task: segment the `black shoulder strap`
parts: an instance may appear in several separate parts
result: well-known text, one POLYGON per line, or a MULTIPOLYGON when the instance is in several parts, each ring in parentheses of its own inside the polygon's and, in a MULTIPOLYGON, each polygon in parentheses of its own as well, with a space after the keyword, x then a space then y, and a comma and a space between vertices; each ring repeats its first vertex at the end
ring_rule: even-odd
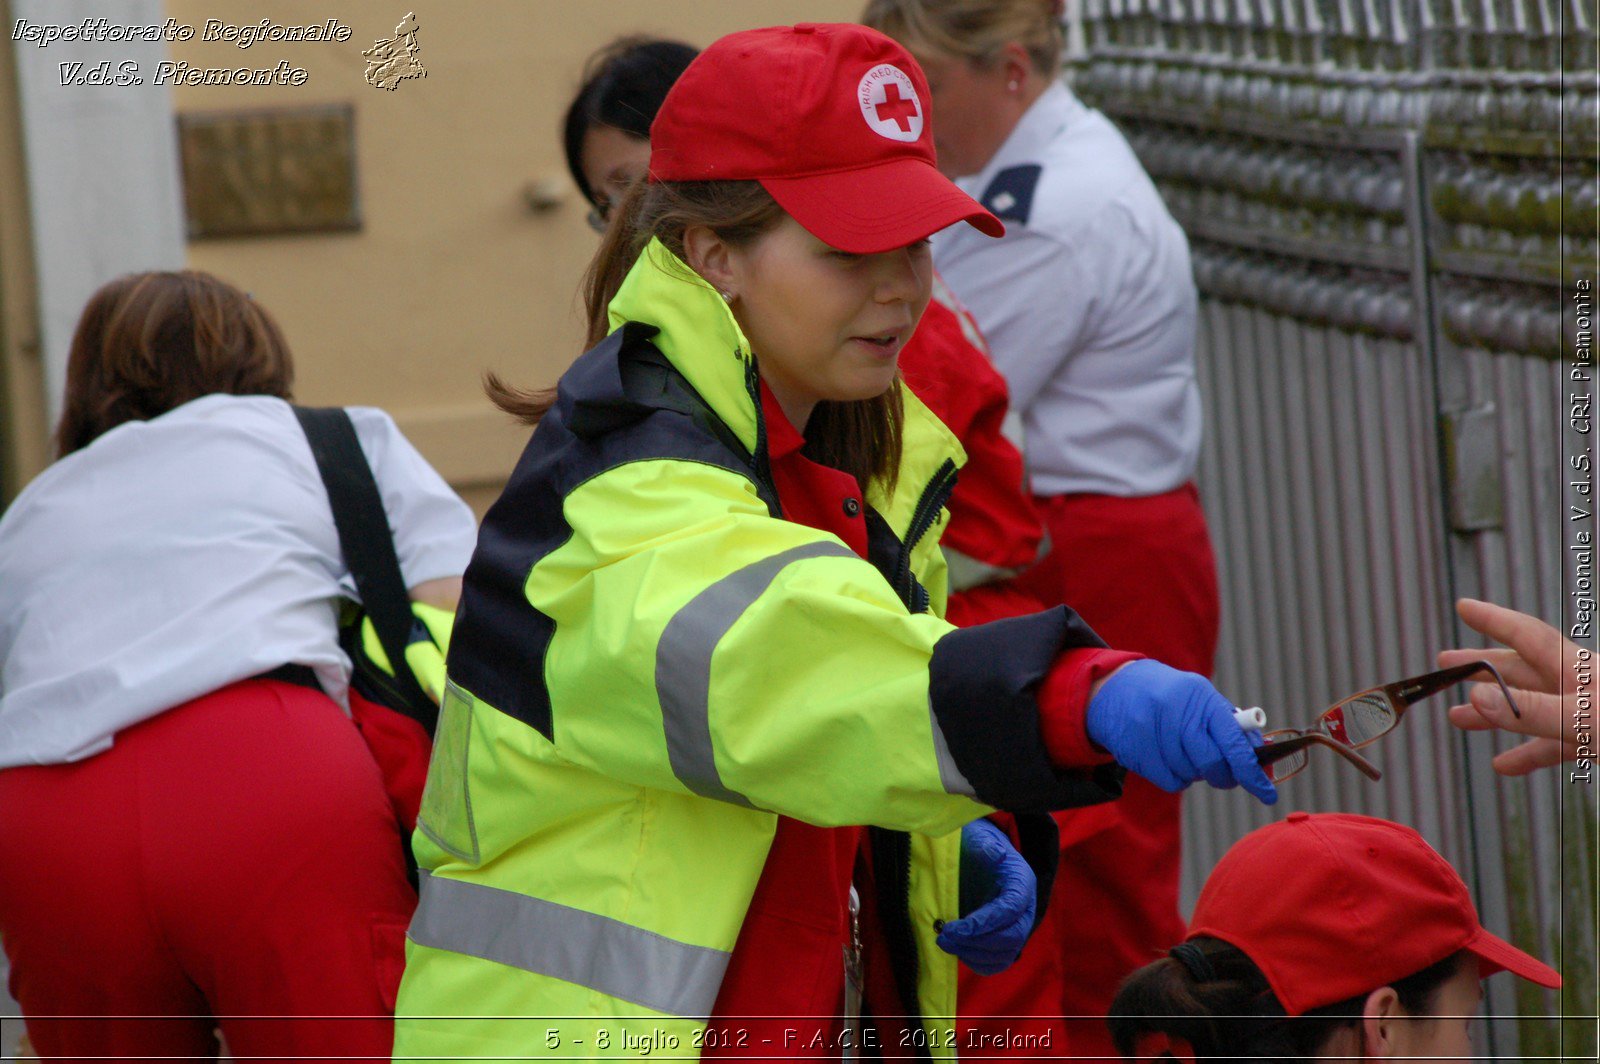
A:
POLYGON ((394 547, 393 537, 373 474, 347 412, 342 408, 292 407, 306 435, 329 497, 344 559, 356 583, 365 612, 371 618, 407 706, 399 708, 431 730, 433 722, 420 717, 416 709, 432 703, 406 664, 405 651, 413 625, 411 606, 394 547))

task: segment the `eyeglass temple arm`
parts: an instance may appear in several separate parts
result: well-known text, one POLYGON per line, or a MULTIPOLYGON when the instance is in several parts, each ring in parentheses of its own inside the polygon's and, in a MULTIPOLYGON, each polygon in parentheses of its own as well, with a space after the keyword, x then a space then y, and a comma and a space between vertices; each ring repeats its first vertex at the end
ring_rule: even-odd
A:
POLYGON ((1352 748, 1318 732, 1303 732, 1298 735, 1266 744, 1256 749, 1258 764, 1269 765, 1297 753, 1311 745, 1326 746, 1353 765, 1360 771, 1374 781, 1381 780, 1382 772, 1352 748))
POLYGON ((1486 660, 1479 660, 1388 685, 1384 688, 1385 692, 1406 707, 1467 680, 1478 673, 1487 671, 1493 676, 1515 717, 1521 719, 1522 713, 1506 684, 1495 666, 1486 660))

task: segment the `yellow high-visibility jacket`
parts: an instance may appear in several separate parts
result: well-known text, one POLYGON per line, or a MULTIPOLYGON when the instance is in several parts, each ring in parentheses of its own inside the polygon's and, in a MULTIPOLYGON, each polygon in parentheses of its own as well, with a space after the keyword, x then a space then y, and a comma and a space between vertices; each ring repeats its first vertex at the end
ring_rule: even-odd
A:
POLYGON ((1044 810, 1107 800, 1120 793, 1120 769, 1065 772, 1051 766, 1039 736, 1034 689, 1062 650, 1100 642, 1065 608, 958 631, 942 619, 946 576, 937 543, 961 447, 909 392, 897 490, 868 485, 870 560, 862 560, 833 535, 782 519, 768 472, 755 360, 725 301, 658 242, 651 243, 609 308, 615 332, 573 365, 479 536, 451 643, 446 694, 414 848, 425 874, 399 998, 395 1059, 470 1056, 602 1056, 646 1040, 679 1054, 696 1050, 781 815, 824 826, 869 825, 911 834, 897 917, 912 930, 894 963, 909 974, 935 1055, 946 1054, 955 1007, 955 961, 935 946, 935 922, 957 917, 959 827, 995 809, 1044 810))

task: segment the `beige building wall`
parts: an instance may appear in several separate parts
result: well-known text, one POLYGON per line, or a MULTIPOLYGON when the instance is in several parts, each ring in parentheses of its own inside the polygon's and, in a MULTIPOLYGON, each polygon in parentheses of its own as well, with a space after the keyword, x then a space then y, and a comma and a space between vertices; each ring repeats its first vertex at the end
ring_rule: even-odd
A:
MULTIPOLYGON (((308 72, 304 85, 177 87, 173 107, 181 113, 352 103, 362 226, 360 232, 190 241, 188 261, 245 287, 278 316, 297 356, 299 400, 315 404, 369 404, 382 406, 480 513, 494 499, 528 433, 487 403, 479 376, 491 368, 515 383, 550 384, 581 350, 582 330, 577 285, 597 240, 584 221, 587 207, 564 171, 559 123, 586 56, 618 34, 647 31, 702 46, 726 32, 760 25, 853 19, 865 0, 604 0, 477 0, 470 4, 431 0, 219 4, 212 0, 170 0, 167 14, 200 30, 207 18, 299 24, 338 17, 355 32, 349 42, 260 42, 242 50, 232 43, 194 40, 171 44, 172 60, 200 66, 269 67, 283 60, 308 72), (366 85, 361 51, 392 32, 409 9, 415 12, 424 78, 403 81, 391 92, 366 85), (528 208, 523 191, 540 179, 552 181, 566 199, 543 213, 528 208)), ((730 106, 761 106, 761 86, 729 86, 730 106)))

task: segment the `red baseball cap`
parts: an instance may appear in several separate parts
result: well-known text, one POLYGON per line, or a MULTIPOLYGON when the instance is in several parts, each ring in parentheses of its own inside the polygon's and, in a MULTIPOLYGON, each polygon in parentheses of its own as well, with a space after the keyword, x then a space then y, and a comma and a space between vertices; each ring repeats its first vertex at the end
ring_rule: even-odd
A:
POLYGON ((715 41, 692 62, 671 89, 651 125, 650 181, 757 180, 802 227, 824 242, 843 251, 866 254, 901 248, 963 219, 992 237, 1004 234, 1002 222, 936 170, 925 75, 910 54, 885 34, 856 24, 805 24, 738 32, 715 41))
POLYGON ((1223 856, 1204 886, 1194 912, 1188 938, 1209 937, 1226 941, 1246 954, 1262 972, 1288 1016, 1359 996, 1422 970, 1464 949, 1478 957, 1480 978, 1505 969, 1550 989, 1562 985, 1558 972, 1484 929, 1461 876, 1415 830, 1397 823, 1354 814, 1297 812, 1245 836, 1223 856))

